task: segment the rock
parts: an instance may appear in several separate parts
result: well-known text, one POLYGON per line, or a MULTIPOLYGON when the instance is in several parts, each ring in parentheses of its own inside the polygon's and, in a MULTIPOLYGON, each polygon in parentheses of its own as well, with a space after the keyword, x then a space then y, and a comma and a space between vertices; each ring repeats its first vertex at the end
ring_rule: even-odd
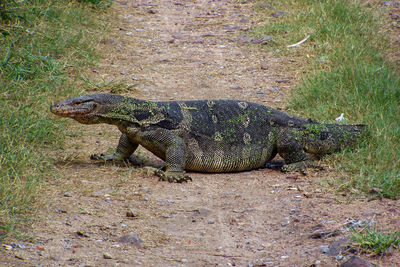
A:
POLYGON ((66 197, 72 197, 72 194, 69 192, 65 192, 64 195, 66 197))
POLYGON ((329 250, 328 246, 324 245, 322 246, 321 247, 321 252, 326 254, 326 252, 327 254, 329 250))
POLYGON ((140 238, 136 232, 132 232, 127 235, 120 237, 115 240, 117 242, 123 243, 127 243, 138 248, 142 248, 142 247, 141 243, 143 242, 140 238))
POLYGON ((15 258, 22 260, 25 260, 25 257, 21 255, 17 254, 16 253, 15 258))
POLYGON ((368 261, 357 256, 352 256, 350 259, 340 265, 340 267, 372 267, 375 265, 373 265, 368 261))
POLYGON ((330 256, 335 256, 339 255, 347 250, 349 239, 347 238, 343 238, 333 242, 329 245, 329 249, 327 253, 330 256))
POLYGON ((112 259, 113 258, 111 254, 106 252, 103 254, 104 259, 112 259))
POLYGON ((283 16, 285 12, 283 11, 278 11, 273 13, 270 15, 276 18, 282 17, 283 16))
POLYGON ((257 69, 256 67, 249 67, 243 70, 241 71, 244 72, 253 71, 257 69))
POLYGON ((78 231, 76 232, 78 236, 85 237, 89 237, 89 234, 86 232, 80 231, 78 231))
POLYGON ((11 250, 14 248, 11 246, 6 244, 2 244, 2 246, 3 246, 5 250, 11 250))
POLYGON ((126 212, 126 217, 133 218, 135 218, 139 216, 138 212, 134 210, 130 209, 126 212))
POLYGON ((268 44, 268 40, 269 41, 274 38, 271 36, 265 36, 265 37, 254 39, 251 40, 251 43, 256 44, 264 44, 262 45, 268 44))

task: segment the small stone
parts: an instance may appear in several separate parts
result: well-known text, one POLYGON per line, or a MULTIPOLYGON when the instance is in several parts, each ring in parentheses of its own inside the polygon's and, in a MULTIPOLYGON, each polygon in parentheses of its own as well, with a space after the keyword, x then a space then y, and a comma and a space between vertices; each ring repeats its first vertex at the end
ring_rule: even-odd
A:
POLYGON ((339 261, 343 259, 343 256, 342 255, 338 255, 334 258, 339 261))
POLYGON ((24 259, 26 258, 21 255, 16 254, 15 257, 16 258, 22 260, 26 260, 24 259))
POLYGON ((126 212, 126 217, 133 218, 135 218, 139 216, 139 214, 135 211, 131 209, 126 212))
POLYGON ((268 44, 268 40, 269 41, 274 38, 271 36, 267 36, 260 38, 256 39, 252 39, 251 42, 251 43, 256 44, 261 44, 265 45, 268 44))
POLYGON ((264 94, 264 92, 260 90, 261 91, 258 91, 255 93, 261 95, 264 94))
POLYGON ((67 211, 62 209, 56 209, 56 212, 59 213, 67 213, 67 211))
POLYGON ((368 261, 357 256, 352 256, 350 259, 340 265, 340 267, 372 267, 373 265, 368 261))
POLYGON ((329 250, 328 246, 323 245, 322 247, 321 245, 321 252, 324 253, 328 253, 329 251, 329 250))
POLYGON ((273 13, 270 15, 276 18, 282 17, 284 14, 284 12, 282 11, 278 11, 273 13))
POLYGON ((263 70, 267 70, 268 69, 268 65, 264 64, 262 65, 261 66, 262 71, 263 70))
POLYGON ((288 225, 288 222, 282 222, 281 225, 282 226, 284 227, 288 225))
POLYGON ((140 238, 138 234, 136 232, 132 232, 127 235, 117 238, 115 241, 122 243, 127 243, 138 248, 140 248, 142 247, 141 243, 143 242, 140 238))
POLYGON ((230 89, 237 90, 242 90, 243 88, 239 86, 231 86, 230 89))
POLYGON ((188 259, 184 258, 182 258, 181 261, 183 263, 187 263, 188 261, 188 259))
POLYGON ((72 194, 69 192, 65 192, 64 195, 66 197, 72 197, 72 194))
POLYGON ((21 249, 25 249, 27 247, 25 245, 18 243, 17 242, 17 246, 21 249))
POLYGON ((208 221, 208 224, 214 224, 216 222, 212 221, 208 221))
POLYGON ((327 254, 330 256, 340 256, 341 253, 345 253, 348 248, 350 241, 348 238, 342 238, 333 242, 329 245, 329 250, 327 254))
POLYGON ((113 258, 111 254, 106 252, 103 254, 104 259, 112 259, 113 258))
POLYGON ((78 236, 85 237, 89 237, 89 234, 86 232, 78 231, 76 232, 78 236))

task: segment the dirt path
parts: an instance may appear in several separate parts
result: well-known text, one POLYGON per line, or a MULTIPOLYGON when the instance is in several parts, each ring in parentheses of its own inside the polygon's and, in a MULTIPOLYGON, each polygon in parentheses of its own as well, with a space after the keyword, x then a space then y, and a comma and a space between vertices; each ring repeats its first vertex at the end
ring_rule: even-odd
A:
MULTIPOLYGON (((307 176, 289 175, 267 169, 231 174, 191 174, 193 182, 178 184, 159 182, 149 168, 136 168, 129 166, 91 162, 88 155, 114 147, 118 137, 118 131, 109 126, 82 126, 75 123, 67 133, 67 149, 55 153, 62 176, 53 180, 45 193, 48 205, 42 208, 36 224, 32 226, 36 242, 14 242, 8 250, 1 250, 0 263, 13 266, 191 266, 334 266, 345 260, 335 257, 334 246, 328 247, 334 240, 341 240, 349 235, 348 225, 361 226, 375 221, 381 230, 400 229, 400 202, 387 200, 355 201, 350 204, 343 203, 337 195, 326 192, 319 183, 335 173, 333 169, 307 176), (319 235, 323 238, 310 238, 311 234, 319 235)), ((114 35, 101 43, 104 57, 99 67, 93 70, 94 79, 109 81, 126 80, 137 87, 132 91, 123 93, 140 98, 159 100, 223 98, 247 100, 282 108, 288 91, 297 81, 296 62, 274 57, 272 53, 263 52, 256 46, 247 44, 247 30, 257 24, 251 2, 199 0, 195 1, 116 1, 113 8, 115 12, 114 35)), ((395 266, 400 260, 398 251, 382 259, 372 259, 384 266, 395 266)), ((149 165, 163 164, 144 151, 140 151, 149 158, 149 165)))

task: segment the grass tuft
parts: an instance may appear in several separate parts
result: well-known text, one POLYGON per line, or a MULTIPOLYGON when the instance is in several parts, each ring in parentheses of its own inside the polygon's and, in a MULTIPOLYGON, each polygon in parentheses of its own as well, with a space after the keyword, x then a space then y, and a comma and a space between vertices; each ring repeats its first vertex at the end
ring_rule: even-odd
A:
POLYGON ((389 234, 385 234, 377 231, 375 228, 371 230, 367 228, 359 231, 352 229, 353 233, 351 238, 355 245, 359 247, 360 252, 365 253, 372 257, 375 256, 384 256, 384 254, 388 252, 390 248, 400 249, 400 232, 397 232, 389 234))
POLYGON ((92 4, 69 1, 34 0, 30 1, 21 1, 5 0, 0 6, 0 145, 0 240, 4 238, 11 233, 18 234, 15 229, 25 221, 36 208, 35 201, 40 192, 41 182, 52 173, 53 165, 48 154, 48 148, 53 149, 62 143, 61 137, 65 127, 63 122, 53 120, 48 110, 51 99, 56 95, 66 95, 76 91, 77 83, 68 76, 74 76, 84 68, 93 64, 97 58, 95 49, 99 38, 95 34, 100 27, 97 17, 101 11, 94 11, 93 7, 98 7, 102 1, 92 4))
POLYGON ((320 121, 331 122, 342 113, 350 122, 367 124, 369 132, 357 151, 347 151, 333 156, 334 164, 343 170, 341 177, 335 181, 340 189, 368 193, 373 192, 388 198, 400 198, 400 127, 399 123, 400 113, 400 80, 395 68, 384 55, 390 49, 388 38, 382 34, 383 22, 378 12, 381 6, 363 6, 357 1, 336 0, 318 1, 308 1, 292 0, 283 2, 279 1, 268 1, 277 10, 285 10, 284 15, 279 18, 269 16, 265 25, 256 29, 254 35, 273 35, 275 41, 271 45, 278 53, 297 58, 304 63, 303 67, 310 74, 303 78, 302 82, 294 92, 289 108, 320 121), (301 40, 309 34, 311 38, 297 48, 286 48, 286 46, 301 40))

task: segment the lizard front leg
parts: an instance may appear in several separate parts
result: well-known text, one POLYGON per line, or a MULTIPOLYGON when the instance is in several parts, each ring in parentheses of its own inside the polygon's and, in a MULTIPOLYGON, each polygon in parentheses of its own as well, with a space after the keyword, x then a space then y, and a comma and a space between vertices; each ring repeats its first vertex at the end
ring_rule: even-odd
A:
POLYGON ((116 161, 127 160, 134 152, 137 148, 138 144, 131 141, 129 139, 125 134, 122 134, 120 138, 115 152, 111 154, 103 154, 103 153, 99 155, 97 154, 92 154, 89 159, 95 160, 116 161))
POLYGON ((162 180, 172 182, 177 182, 179 183, 187 181, 192 180, 190 177, 184 174, 185 164, 186 166, 186 160, 185 143, 183 139, 172 132, 168 130, 164 129, 153 129, 142 131, 140 135, 140 144, 157 156, 165 161, 166 165, 164 170, 166 171, 158 170, 154 173, 162 180))
POLYGON ((314 168, 322 170, 324 168, 310 163, 306 153, 305 153, 302 141, 301 133, 296 130, 287 130, 281 132, 279 137, 277 141, 277 150, 279 154, 285 161, 285 165, 280 168, 284 172, 291 172, 298 171, 307 176, 307 168, 314 168))
POLYGON ((308 174, 306 168, 309 162, 308 161, 306 153, 304 151, 299 139, 301 138, 298 132, 294 132, 289 130, 290 131, 281 131, 279 137, 277 141, 277 151, 284 160, 286 164, 280 168, 284 172, 299 171, 304 175, 308 174))

